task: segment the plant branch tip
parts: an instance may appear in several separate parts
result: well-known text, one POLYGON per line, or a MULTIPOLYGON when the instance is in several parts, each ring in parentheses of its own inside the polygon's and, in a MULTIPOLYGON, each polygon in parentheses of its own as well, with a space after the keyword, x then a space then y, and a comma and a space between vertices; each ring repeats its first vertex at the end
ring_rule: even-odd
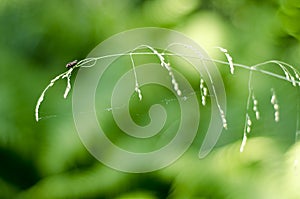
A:
MULTIPOLYGON (((226 56, 227 61, 222 61, 203 57, 201 51, 189 45, 177 43, 172 43, 165 49, 162 52, 149 45, 142 45, 138 46, 128 53, 110 54, 97 57, 89 57, 79 61, 75 60, 66 64, 67 71, 63 72, 52 79, 43 91, 38 99, 35 109, 35 118, 36 122, 43 118, 39 116, 39 110, 47 91, 60 79, 66 79, 67 84, 63 96, 65 100, 68 96, 72 88, 71 79, 72 72, 76 68, 87 68, 95 66, 98 61, 107 58, 125 56, 129 56, 131 61, 132 71, 134 78, 134 89, 140 101, 142 101, 143 97, 140 87, 134 59, 134 56, 141 55, 150 55, 154 56, 158 59, 157 61, 166 71, 170 79, 170 84, 174 93, 181 97, 173 98, 176 99, 188 100, 186 96, 181 96, 184 94, 180 89, 181 85, 177 81, 176 77, 173 72, 172 63, 169 59, 169 56, 174 56, 195 58, 199 59, 203 62, 209 62, 221 64, 229 66, 230 72, 233 76, 236 67, 242 68, 250 71, 248 86, 249 93, 248 96, 246 118, 244 125, 243 139, 240 148, 240 152, 243 153, 247 140, 247 135, 251 132, 255 119, 260 120, 259 102, 254 95, 251 83, 252 83, 252 73, 254 71, 280 79, 289 82, 294 86, 300 86, 300 72, 294 67, 286 63, 280 61, 274 60, 267 61, 250 66, 234 63, 227 49, 220 47, 215 47, 226 56), (197 55, 186 55, 166 52, 168 48, 175 45, 179 45, 194 51, 197 55), (259 67, 267 65, 271 65, 275 65, 281 69, 281 73, 276 73, 259 67), (145 52, 137 52, 138 49, 146 49, 145 52), (251 109, 253 112, 250 114, 251 109)), ((225 114, 219 102, 214 83, 209 73, 208 74, 208 82, 204 81, 202 76, 200 74, 200 84, 199 88, 201 102, 204 107, 207 103, 207 97, 215 98, 219 111, 219 115, 221 119, 222 125, 225 130, 228 130, 227 122, 225 114), (212 87, 207 87, 208 83, 212 83, 212 87)), ((273 87, 271 90, 272 95, 270 101, 274 111, 274 121, 279 123, 279 106, 277 97, 273 87)), ((112 111, 112 107, 107 109, 107 111, 112 111)), ((173 100, 166 101, 164 102, 167 104, 173 100)))

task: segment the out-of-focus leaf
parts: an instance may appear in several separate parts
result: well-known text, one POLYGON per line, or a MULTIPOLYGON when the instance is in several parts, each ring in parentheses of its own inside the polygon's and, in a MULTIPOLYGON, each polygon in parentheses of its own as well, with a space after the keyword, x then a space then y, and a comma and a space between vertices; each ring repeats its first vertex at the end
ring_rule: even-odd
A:
POLYGON ((282 24, 285 30, 291 35, 295 37, 299 40, 300 40, 300 26, 299 22, 300 18, 300 2, 296 0, 284 0, 281 5, 281 9, 279 13, 280 18, 282 22, 282 24))

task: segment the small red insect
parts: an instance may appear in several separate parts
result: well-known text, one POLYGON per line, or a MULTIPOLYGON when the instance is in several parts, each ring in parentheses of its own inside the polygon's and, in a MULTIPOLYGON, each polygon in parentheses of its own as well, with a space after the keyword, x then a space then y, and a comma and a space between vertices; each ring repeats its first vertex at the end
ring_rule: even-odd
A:
POLYGON ((66 63, 66 68, 69 69, 69 68, 73 68, 78 62, 79 61, 75 60, 71 62, 70 61, 67 65, 66 63))

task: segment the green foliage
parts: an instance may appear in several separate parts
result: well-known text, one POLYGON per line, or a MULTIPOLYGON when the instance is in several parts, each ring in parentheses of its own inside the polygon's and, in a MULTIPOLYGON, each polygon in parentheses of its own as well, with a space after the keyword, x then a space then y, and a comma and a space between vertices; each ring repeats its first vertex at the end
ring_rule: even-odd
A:
MULTIPOLYGON (((299 181, 297 168, 293 168, 293 161, 299 153, 299 147, 290 148, 295 139, 295 126, 298 112, 294 104, 299 98, 290 84, 255 73, 254 89, 256 98, 260 100, 262 119, 254 124, 249 143, 243 154, 239 154, 239 148, 242 136, 247 94, 246 90, 247 86, 248 70, 236 70, 234 76, 230 76, 227 67, 220 66, 226 88, 228 101, 228 131, 223 133, 216 150, 206 159, 198 160, 197 153, 203 136, 201 133, 206 124, 200 127, 200 134, 187 154, 171 166, 160 171, 147 174, 126 174, 112 170, 102 165, 89 154, 81 143, 72 120, 71 98, 63 99, 65 82, 59 82, 50 90, 41 109, 41 121, 36 124, 34 116, 34 106, 41 92, 52 78, 65 70, 65 64, 75 59, 82 59, 96 45, 113 34, 132 28, 148 26, 166 27, 181 31, 201 43, 223 46, 231 52, 234 62, 251 65, 262 61, 276 58, 294 65, 299 65, 300 44, 288 34, 300 39, 299 10, 300 4, 295 0, 285 0, 280 4, 273 0, 263 2, 246 0, 238 1, 229 0, 199 1, 193 0, 185 1, 156 0, 152 1, 134 0, 103 0, 43 1, 39 0, 17 1, 9 1, 1 0, 0 5, 0 120, 0 198, 117 198, 121 199, 130 198, 179 198, 299 198, 299 181), (282 122, 276 124, 273 120, 273 110, 269 102, 271 94, 270 87, 278 88, 276 93, 279 99, 282 122)), ((134 109, 133 113, 144 114, 140 109, 134 109)), ((214 56, 218 55, 210 49, 206 49, 214 56)), ((207 118, 201 116, 201 122, 206 122, 207 118)), ((144 118, 133 118, 142 123, 144 118)), ((209 111, 203 107, 203 115, 209 111)))
POLYGON ((300 2, 296 0, 283 0, 282 3, 280 13, 281 20, 284 28, 285 28, 288 33, 292 35, 298 39, 300 39, 300 27, 299 23, 300 15, 300 2))

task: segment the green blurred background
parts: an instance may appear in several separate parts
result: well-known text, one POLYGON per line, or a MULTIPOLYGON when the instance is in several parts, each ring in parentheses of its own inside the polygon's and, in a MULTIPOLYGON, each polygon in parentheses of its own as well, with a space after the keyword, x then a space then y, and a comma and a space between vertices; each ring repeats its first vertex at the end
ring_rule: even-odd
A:
MULTIPOLYGON (((300 146, 295 145, 295 137, 299 99, 298 90, 286 82, 255 73, 253 85, 263 119, 254 122, 250 138, 244 153, 240 154, 239 149, 243 132, 247 95, 247 83, 249 71, 236 68, 236 72, 232 77, 227 66, 218 65, 226 87, 228 130, 224 131, 214 151, 204 159, 198 159, 197 155, 203 136, 201 129, 205 129, 205 123, 199 130, 199 135, 188 152, 174 164, 159 171, 143 174, 128 174, 113 170, 96 161, 86 150, 78 137, 72 117, 71 98, 64 100, 62 96, 65 86, 65 81, 58 82, 48 93, 40 111, 42 119, 38 124, 34 118, 34 106, 41 92, 54 76, 64 71, 65 64, 75 59, 83 59, 97 44, 114 34, 133 28, 150 26, 161 27, 177 30, 189 36, 206 49, 213 58, 224 60, 224 55, 216 51, 213 47, 220 46, 227 48, 236 63, 251 65, 267 60, 276 59, 284 61, 299 68, 300 44, 300 2, 296 0, 238 0, 109 0, 53 0, 49 1, 33 0, 0 0, 0 117, 0 198, 139 198, 160 199, 164 198, 233 199, 263 198, 265 199, 300 198, 300 173, 294 161, 300 153, 300 146), (270 87, 276 90, 280 106, 281 121, 276 124, 273 119, 273 111, 269 101, 271 96, 270 87)), ((203 113, 201 122, 208 122, 205 115, 209 108, 200 108, 203 113)))

